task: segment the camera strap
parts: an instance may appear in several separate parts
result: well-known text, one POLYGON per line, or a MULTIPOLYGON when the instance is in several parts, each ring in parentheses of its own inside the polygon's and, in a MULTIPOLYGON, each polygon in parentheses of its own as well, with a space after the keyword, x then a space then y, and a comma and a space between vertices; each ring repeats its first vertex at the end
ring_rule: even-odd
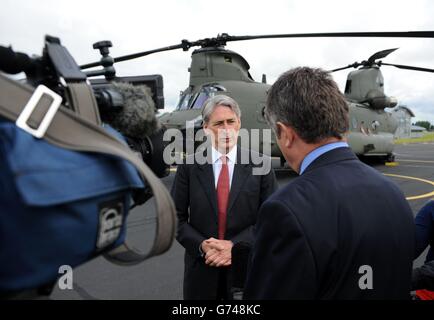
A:
POLYGON ((0 74, 0 115, 11 121, 15 122, 20 127, 38 138, 43 138, 48 142, 59 147, 76 151, 101 153, 119 157, 128 161, 135 166, 142 178, 151 188, 154 196, 157 213, 156 233, 153 245, 148 253, 143 253, 131 248, 125 243, 105 254, 105 258, 116 264, 125 265, 131 265, 136 264, 150 257, 164 253, 169 249, 173 241, 175 233, 175 207, 168 191, 161 181, 157 178, 150 168, 126 145, 108 133, 101 127, 61 105, 61 97, 46 87, 41 85, 36 89, 8 78, 0 74))
POLYGON ((84 81, 82 82, 67 82, 66 85, 67 92, 69 93, 70 104, 75 108, 75 112, 80 115, 84 118, 89 120, 97 125, 101 125, 101 122, 98 107, 91 86, 84 81))

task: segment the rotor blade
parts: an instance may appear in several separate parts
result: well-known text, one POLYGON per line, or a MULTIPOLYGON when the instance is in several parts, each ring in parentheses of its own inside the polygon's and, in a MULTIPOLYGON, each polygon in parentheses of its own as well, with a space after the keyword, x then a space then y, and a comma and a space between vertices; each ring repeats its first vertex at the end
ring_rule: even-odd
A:
MULTIPOLYGON (((174 50, 179 49, 183 49, 187 47, 186 51, 190 47, 189 43, 183 41, 181 44, 164 47, 152 50, 137 53, 118 57, 114 58, 114 62, 119 62, 127 60, 129 60, 137 58, 151 54, 159 52, 174 50)), ((80 66, 80 69, 86 69, 102 65, 99 63, 101 62, 95 62, 93 63, 86 64, 80 66)))
MULTIPOLYGON (((434 38, 434 31, 407 31, 403 32, 346 32, 324 33, 310 33, 288 34, 261 35, 253 36, 231 36, 224 33, 214 38, 207 38, 192 42, 186 40, 182 40, 181 44, 161 48, 137 53, 114 58, 114 62, 119 62, 136 58, 159 52, 179 49, 181 48, 185 51, 194 46, 213 46, 224 45, 229 41, 238 41, 258 39, 285 38, 301 38, 324 37, 391 37, 414 38, 434 38)), ((99 66, 101 62, 95 62, 80 66, 81 69, 85 69, 93 67, 99 66)))
POLYGON ((362 65, 362 63, 356 62, 355 63, 348 65, 344 67, 338 68, 331 70, 327 71, 330 72, 334 72, 344 70, 350 68, 356 68, 362 65))
POLYGON ((391 53, 398 49, 399 48, 395 48, 391 49, 384 50, 377 52, 370 57, 369 56, 368 63, 373 64, 376 60, 381 59, 387 56, 391 53))
POLYGON ((381 65, 393 66, 402 69, 404 69, 418 71, 429 72, 433 72, 434 74, 434 69, 424 68, 411 66, 403 65, 393 64, 385 63, 381 62, 381 65))
POLYGON ((338 69, 329 70, 329 72, 334 72, 343 70, 351 68, 351 66, 345 66, 347 67, 336 68, 338 69))
POLYGON ((346 32, 324 33, 310 33, 288 34, 261 35, 253 36, 228 36, 226 41, 234 41, 247 40, 258 39, 281 38, 298 38, 321 37, 391 37, 414 38, 434 38, 434 31, 405 31, 403 32, 346 32))

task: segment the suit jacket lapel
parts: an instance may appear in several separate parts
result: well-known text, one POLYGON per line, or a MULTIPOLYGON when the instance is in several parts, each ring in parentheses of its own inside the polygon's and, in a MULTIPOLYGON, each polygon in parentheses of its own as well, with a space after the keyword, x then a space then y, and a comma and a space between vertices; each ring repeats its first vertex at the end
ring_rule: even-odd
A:
POLYGON ((198 165, 199 170, 197 171, 197 175, 200 182, 203 188, 203 189, 209 200, 213 209, 215 215, 217 216, 217 197, 215 187, 213 168, 211 164, 206 164, 202 165, 198 165))
POLYGON ((229 198, 229 202, 227 212, 228 215, 231 211, 231 209, 234 204, 237 197, 242 188, 247 177, 250 175, 251 171, 249 164, 241 164, 241 148, 242 147, 238 146, 237 153, 237 162, 234 167, 234 169, 231 186, 229 198))

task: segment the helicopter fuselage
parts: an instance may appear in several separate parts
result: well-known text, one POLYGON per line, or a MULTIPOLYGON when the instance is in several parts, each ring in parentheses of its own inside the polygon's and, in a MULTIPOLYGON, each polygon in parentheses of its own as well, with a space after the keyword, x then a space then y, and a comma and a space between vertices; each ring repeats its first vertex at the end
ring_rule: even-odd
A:
MULTIPOLYGON (((249 129, 270 129, 263 115, 263 111, 266 101, 266 95, 270 85, 255 82, 235 81, 222 81, 204 84, 193 91, 186 89, 180 99, 179 109, 162 115, 159 120, 167 127, 185 130, 187 121, 194 121, 194 126, 198 129, 202 127, 201 107, 206 99, 215 94, 224 94, 232 97, 239 103, 241 111, 241 120, 242 128, 249 129), (210 91, 210 88, 219 88, 219 90, 210 91), (182 100, 188 100, 183 105, 182 100)), ((349 130, 347 138, 350 146, 357 155, 372 156, 387 156, 393 152, 393 136, 397 128, 398 124, 392 114, 383 110, 373 110, 367 105, 348 101, 349 111, 349 130)), ((271 156, 281 158, 282 154, 278 148, 274 134, 271 135, 271 156)), ((259 136, 262 140, 263 136, 260 132, 259 136)), ((261 140, 259 146, 265 142, 261 140)))
MULTIPOLYGON (((247 62, 241 55, 220 47, 202 49, 193 51, 190 72, 190 83, 188 88, 181 93, 179 103, 174 111, 162 115, 159 120, 168 128, 176 128, 184 131, 188 121, 193 121, 196 129, 202 128, 201 108, 208 98, 217 94, 225 94, 236 100, 240 106, 242 128, 249 129, 269 130, 270 128, 263 115, 268 90, 271 86, 265 83, 255 82, 248 72, 249 66, 247 62)), ((396 119, 382 108, 373 109, 368 103, 357 103, 348 99, 349 111, 349 131, 347 137, 350 146, 357 155, 372 156, 390 156, 393 151, 393 137, 398 125, 396 119)), ((275 137, 273 133, 269 142, 261 140, 263 136, 260 132, 259 152, 266 150, 262 148, 264 143, 271 144, 270 155, 274 157, 283 157, 277 145, 275 137)))

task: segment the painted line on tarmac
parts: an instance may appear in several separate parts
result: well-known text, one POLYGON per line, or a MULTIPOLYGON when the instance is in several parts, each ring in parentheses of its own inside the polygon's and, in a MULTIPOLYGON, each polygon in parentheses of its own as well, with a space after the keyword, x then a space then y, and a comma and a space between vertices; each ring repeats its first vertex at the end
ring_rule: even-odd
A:
MULTIPOLYGON (((426 165, 400 165, 401 169, 403 167, 418 168, 432 168, 434 169, 434 166, 426 165)), ((434 170, 432 171, 434 172, 434 170)))
MULTIPOLYGON (((432 185, 434 188, 434 181, 413 177, 407 176, 398 175, 394 174, 385 174, 383 175, 394 177, 406 179, 414 180, 426 183, 432 185)), ((434 190, 431 192, 419 195, 414 196, 406 197, 407 200, 416 200, 425 198, 434 197, 434 190)), ((171 169, 170 167, 170 172, 176 172, 177 168, 176 167, 172 167, 171 169)))
MULTIPOLYGON (((426 183, 432 185, 434 188, 434 181, 432 181, 415 177, 407 176, 392 174, 385 174, 383 175, 394 177, 405 179, 414 180, 426 183)), ((434 197, 434 190, 431 192, 419 195, 414 196, 406 197, 407 200, 416 200, 426 198, 434 197)))
POLYGON ((413 162, 428 163, 434 163, 434 161, 424 160, 416 160, 404 159, 406 160, 402 159, 396 160, 399 162, 413 162))

